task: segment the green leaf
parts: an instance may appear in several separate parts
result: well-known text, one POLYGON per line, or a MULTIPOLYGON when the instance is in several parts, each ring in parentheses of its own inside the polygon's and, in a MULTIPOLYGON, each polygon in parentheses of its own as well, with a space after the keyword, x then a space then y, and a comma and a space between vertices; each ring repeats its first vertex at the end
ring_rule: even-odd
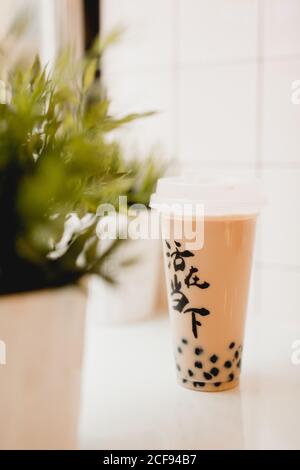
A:
POLYGON ((132 256, 127 258, 120 263, 120 266, 123 268, 128 268, 136 264, 140 261, 140 257, 138 256, 132 256))
POLYGON ((34 62, 31 69, 30 84, 33 85, 37 80, 41 72, 41 64, 38 55, 36 55, 34 62))
POLYGON ((83 92, 87 92, 89 88, 90 88, 94 81, 96 76, 97 64, 97 59, 93 59, 88 62, 84 72, 83 79, 83 92))
POLYGON ((117 26, 108 34, 103 38, 98 37, 95 39, 90 51, 89 52, 90 55, 94 57, 98 57, 111 46, 117 44, 121 39, 124 34, 125 30, 122 26, 117 26))

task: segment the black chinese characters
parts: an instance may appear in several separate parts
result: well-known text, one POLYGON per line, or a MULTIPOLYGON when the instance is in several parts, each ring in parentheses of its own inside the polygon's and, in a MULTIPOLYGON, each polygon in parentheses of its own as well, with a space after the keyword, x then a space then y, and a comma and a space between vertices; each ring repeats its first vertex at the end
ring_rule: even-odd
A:
POLYGON ((188 298, 182 291, 182 282, 179 278, 181 272, 183 276, 183 282, 188 289, 192 288, 207 289, 210 285, 208 282, 200 280, 198 268, 191 265, 187 274, 186 272, 186 258, 194 257, 194 254, 190 250, 181 250, 181 243, 177 241, 174 241, 175 247, 173 251, 169 241, 165 241, 167 248, 166 256, 169 258, 168 267, 170 269, 174 268, 174 275, 171 281, 171 285, 172 309, 182 314, 191 314, 192 324, 192 331, 195 338, 198 338, 198 328, 202 323, 198 320, 199 316, 203 317, 209 315, 210 311, 203 307, 192 307, 188 298))

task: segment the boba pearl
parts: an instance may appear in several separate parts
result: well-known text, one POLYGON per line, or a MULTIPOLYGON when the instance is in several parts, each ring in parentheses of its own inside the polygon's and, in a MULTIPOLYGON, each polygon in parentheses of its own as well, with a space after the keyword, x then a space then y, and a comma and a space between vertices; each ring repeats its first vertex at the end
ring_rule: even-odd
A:
POLYGON ((219 387, 221 384, 221 382, 215 382, 214 385, 215 387, 219 387))
POLYGON ((224 365, 225 368, 229 368, 233 366, 232 365, 231 360, 230 362, 229 360, 225 362, 224 365))
POLYGON ((182 343, 186 345, 187 343, 188 345, 188 340, 186 338, 182 338, 182 343))
POLYGON ((202 366, 202 362, 198 361, 197 360, 194 364, 196 368, 202 369, 203 365, 202 366))
POLYGON ((188 373, 191 378, 194 374, 192 370, 188 369, 188 373))
POLYGON ((176 364, 177 370, 180 371, 181 371, 181 369, 179 365, 180 364, 176 364))
POLYGON ((228 378, 229 380, 228 379, 229 382, 233 381, 234 377, 234 375, 232 372, 231 374, 229 374, 228 378))
POLYGON ((187 379, 184 379, 183 377, 182 382, 183 383, 187 383, 187 379))
POLYGON ((204 372, 203 374, 206 380, 211 380, 212 379, 212 375, 210 373, 204 372))
POLYGON ((239 351, 238 350, 234 352, 236 353, 234 355, 237 360, 239 357, 239 351))
POLYGON ((219 369, 215 367, 214 367, 210 370, 210 374, 211 374, 216 377, 219 373, 219 369))
POLYGON ((180 353, 181 355, 182 351, 182 350, 180 346, 179 345, 177 349, 178 353, 180 353))
POLYGON ((203 353, 203 349, 199 347, 195 348, 195 354, 197 355, 201 355, 203 353))
POLYGON ((199 386, 200 387, 204 387, 205 385, 205 383, 203 382, 195 382, 197 381, 193 382, 193 384, 195 388, 199 386))
POLYGON ((231 342, 229 346, 229 349, 233 349, 235 345, 235 342, 231 342))
POLYGON ((210 357, 210 361, 213 363, 216 363, 218 360, 218 356, 214 354, 210 357))

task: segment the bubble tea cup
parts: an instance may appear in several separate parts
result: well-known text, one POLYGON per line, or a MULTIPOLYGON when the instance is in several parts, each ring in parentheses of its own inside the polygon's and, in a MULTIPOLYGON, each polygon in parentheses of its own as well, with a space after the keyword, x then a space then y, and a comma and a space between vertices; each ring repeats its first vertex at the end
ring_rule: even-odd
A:
POLYGON ((187 177, 162 178, 158 182, 156 192, 151 199, 151 207, 159 211, 161 220, 168 301, 177 377, 178 382, 184 387, 197 391, 220 391, 232 388, 238 385, 241 371, 244 332, 256 221, 260 208, 262 199, 258 181, 254 179, 220 177, 204 178, 194 175, 187 177))

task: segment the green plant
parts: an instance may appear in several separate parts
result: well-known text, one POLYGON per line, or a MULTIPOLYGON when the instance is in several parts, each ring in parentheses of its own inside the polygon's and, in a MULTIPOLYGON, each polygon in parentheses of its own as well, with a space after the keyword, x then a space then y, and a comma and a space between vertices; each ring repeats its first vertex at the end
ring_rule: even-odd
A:
POLYGON ((52 71, 42 67, 37 56, 31 66, 16 64, 7 73, 3 66, 1 73, 4 79, 6 99, 0 106, 0 208, 1 218, 0 243, 0 294, 59 286, 75 282, 87 273, 102 273, 103 263, 112 253, 119 241, 115 241, 104 253, 99 254, 99 241, 95 234, 96 219, 94 215, 100 203, 109 203, 117 206, 119 194, 128 195, 129 203, 142 202, 147 204, 160 172, 151 158, 143 166, 135 161, 127 163, 123 157, 121 148, 117 141, 110 137, 112 131, 136 119, 150 114, 131 114, 117 119, 109 113, 110 103, 99 82, 95 81, 95 75, 104 45, 98 41, 84 59, 76 63, 69 50, 61 54, 52 71), (56 249, 65 233, 65 224, 75 213, 78 221, 89 218, 89 223, 79 223, 68 239, 67 244, 59 253, 56 249))

